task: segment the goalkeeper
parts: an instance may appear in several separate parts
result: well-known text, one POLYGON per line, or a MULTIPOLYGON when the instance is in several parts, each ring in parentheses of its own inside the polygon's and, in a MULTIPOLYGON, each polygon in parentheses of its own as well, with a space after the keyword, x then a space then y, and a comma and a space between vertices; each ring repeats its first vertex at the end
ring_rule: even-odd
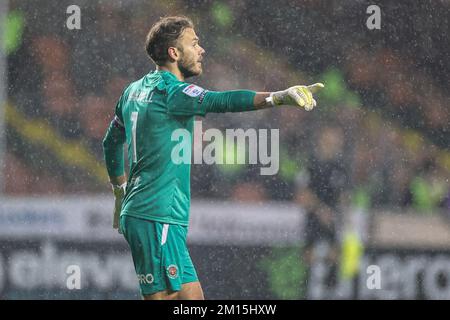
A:
POLYGON ((161 18, 150 30, 146 40, 146 51, 156 65, 156 69, 126 87, 116 106, 115 116, 106 133, 103 143, 105 161, 115 197, 114 221, 113 226, 123 234, 130 247, 142 297, 146 299, 204 299, 203 292, 186 245, 190 207, 190 164, 175 164, 171 157, 173 147, 179 142, 171 140, 172 132, 177 129, 187 129, 192 135, 194 116, 204 116, 208 113, 241 112, 286 105, 312 110, 317 105, 312 93, 323 85, 319 83, 309 86, 294 86, 283 91, 273 92, 258 92, 243 90, 217 92, 206 90, 193 84, 186 83, 185 79, 202 74, 202 61, 205 51, 200 45, 191 20, 182 16, 161 18), (130 168, 128 178, 125 173, 123 145, 127 143, 130 168))

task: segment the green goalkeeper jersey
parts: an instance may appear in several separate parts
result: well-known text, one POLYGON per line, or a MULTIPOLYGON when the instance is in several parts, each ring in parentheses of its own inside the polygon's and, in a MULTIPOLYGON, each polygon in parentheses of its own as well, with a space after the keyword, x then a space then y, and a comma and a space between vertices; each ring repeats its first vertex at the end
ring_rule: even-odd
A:
MULTIPOLYGON (((125 89, 116 106, 115 117, 109 127, 103 142, 104 152, 107 169, 110 176, 121 176, 124 172, 123 145, 126 141, 128 148, 129 172, 126 194, 122 204, 121 214, 171 224, 188 225, 190 206, 190 163, 180 163, 172 159, 173 149, 181 142, 171 136, 176 129, 186 129, 192 138, 195 115, 204 116, 209 112, 238 112, 255 110, 253 103, 255 92, 247 90, 216 92, 206 90, 195 85, 180 81, 169 71, 153 71, 137 81, 132 83, 125 89)), ((192 141, 188 141, 190 151, 192 141)))

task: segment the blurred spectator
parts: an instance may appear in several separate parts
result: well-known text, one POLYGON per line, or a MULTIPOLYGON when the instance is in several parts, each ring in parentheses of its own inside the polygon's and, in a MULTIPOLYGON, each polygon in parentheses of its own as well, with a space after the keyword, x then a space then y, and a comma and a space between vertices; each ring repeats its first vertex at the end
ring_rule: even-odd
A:
POLYGON ((441 178, 445 177, 445 171, 440 168, 435 162, 434 159, 426 159, 421 168, 419 168, 419 175, 412 179, 409 190, 409 195, 410 193, 412 207, 418 212, 425 214, 429 214, 436 213, 437 209, 445 204, 445 197, 449 187, 448 183, 449 182, 441 178))
POLYGON ((331 286, 335 285, 337 275, 339 250, 337 229, 340 222, 339 212, 341 195, 348 187, 348 175, 343 161, 344 139, 344 132, 339 126, 328 126, 317 132, 317 136, 314 145, 314 151, 309 161, 308 171, 303 173, 303 175, 298 177, 298 189, 296 197, 297 203, 299 203, 306 212, 305 234, 304 247, 305 261, 310 266, 314 264, 317 258, 316 254, 320 248, 327 247, 325 259, 332 267, 330 270, 328 285, 331 286))

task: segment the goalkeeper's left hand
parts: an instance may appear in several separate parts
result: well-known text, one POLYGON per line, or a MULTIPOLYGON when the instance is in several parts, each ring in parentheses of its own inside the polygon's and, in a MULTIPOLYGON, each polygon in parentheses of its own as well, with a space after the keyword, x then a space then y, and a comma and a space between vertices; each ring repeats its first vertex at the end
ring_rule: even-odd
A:
POLYGON ((115 197, 115 204, 113 216, 113 228, 118 230, 119 233, 122 233, 120 227, 120 217, 122 202, 123 199, 125 194, 127 184, 126 182, 121 185, 112 185, 113 192, 115 197))
POLYGON ((271 103, 275 106, 288 105, 304 107, 308 111, 312 110, 317 104, 312 94, 316 92, 319 88, 323 88, 325 86, 321 83, 315 83, 315 84, 307 86, 302 85, 294 86, 282 91, 274 92, 270 93, 270 99, 271 103))

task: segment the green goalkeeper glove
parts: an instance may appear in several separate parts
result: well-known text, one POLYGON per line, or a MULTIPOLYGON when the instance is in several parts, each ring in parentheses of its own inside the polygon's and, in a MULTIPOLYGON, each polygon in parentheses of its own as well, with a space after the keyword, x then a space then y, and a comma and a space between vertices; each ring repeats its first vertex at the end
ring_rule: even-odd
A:
POLYGON ((119 233, 122 233, 120 227, 120 216, 122 203, 123 197, 124 199, 127 184, 126 182, 121 185, 112 185, 113 192, 115 197, 115 204, 113 216, 113 228, 118 230, 119 233))
POLYGON ((307 86, 300 85, 291 87, 285 90, 271 93, 270 97, 266 98, 268 102, 272 103, 273 106, 289 105, 296 106, 304 107, 308 111, 312 110, 317 104, 312 94, 316 92, 319 88, 323 88, 325 86, 321 83, 315 83, 315 84, 307 86))

